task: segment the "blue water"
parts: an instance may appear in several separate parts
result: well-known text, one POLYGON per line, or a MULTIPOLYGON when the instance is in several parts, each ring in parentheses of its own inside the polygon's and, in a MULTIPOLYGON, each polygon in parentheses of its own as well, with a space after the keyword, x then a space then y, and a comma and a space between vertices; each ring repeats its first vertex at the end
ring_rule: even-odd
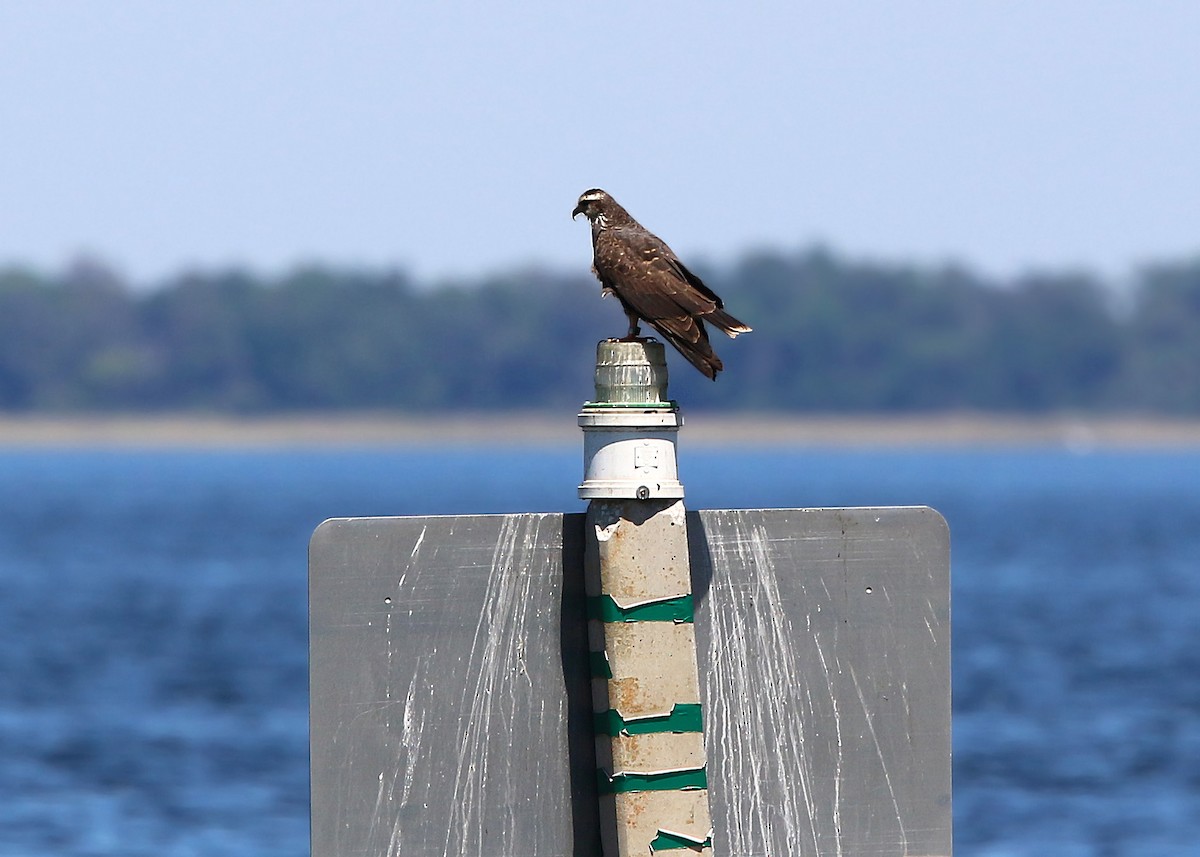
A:
MULTIPOLYGON (((314 526, 328 516, 578 510, 579 449, 208 452, 0 452, 0 855, 300 855, 307 854, 306 545, 314 526)), ((1198 853, 1200 838, 1200 453, 936 452, 779 451, 688 449, 680 464, 691 508, 905 504, 933 504, 950 520, 953 543, 955 847, 960 855, 1145 855, 1198 853)))

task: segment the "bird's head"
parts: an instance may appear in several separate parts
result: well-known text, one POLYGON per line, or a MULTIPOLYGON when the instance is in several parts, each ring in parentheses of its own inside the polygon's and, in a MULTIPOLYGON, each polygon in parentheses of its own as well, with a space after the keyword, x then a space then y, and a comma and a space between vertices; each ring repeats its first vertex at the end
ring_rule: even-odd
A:
POLYGON ((572 220, 581 214, 585 215, 590 222, 595 223, 599 221, 602 225, 613 208, 620 208, 608 193, 598 188, 594 188, 586 191, 580 196, 576 206, 572 213, 572 220))

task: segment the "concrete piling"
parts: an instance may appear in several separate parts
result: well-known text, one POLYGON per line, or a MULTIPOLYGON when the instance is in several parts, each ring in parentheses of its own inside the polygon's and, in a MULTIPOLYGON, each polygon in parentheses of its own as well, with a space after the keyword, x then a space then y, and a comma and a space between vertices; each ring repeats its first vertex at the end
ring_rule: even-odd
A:
POLYGON ((684 849, 693 853, 712 854, 712 834, 694 627, 694 614, 682 483, 678 482, 675 455, 676 435, 681 422, 676 404, 668 400, 665 355, 661 343, 606 341, 597 346, 596 401, 586 403, 578 421, 585 432, 585 479, 579 495, 591 500, 586 518, 585 579, 588 607, 602 840, 606 857, 621 857, 684 849))

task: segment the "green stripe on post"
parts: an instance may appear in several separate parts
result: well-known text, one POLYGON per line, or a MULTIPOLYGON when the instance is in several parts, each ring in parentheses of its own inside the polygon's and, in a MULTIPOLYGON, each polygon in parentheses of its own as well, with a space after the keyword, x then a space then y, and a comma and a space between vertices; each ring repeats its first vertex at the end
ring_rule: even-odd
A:
POLYGON ((686 837, 668 832, 660 829, 656 837, 650 844, 651 852, 655 853, 659 851, 668 850, 711 848, 712 844, 711 836, 699 841, 686 837))
POLYGON ((625 772, 610 776, 602 770, 598 771, 599 788, 600 794, 607 794, 654 791, 690 790, 707 789, 707 781, 706 768, 702 768, 649 773, 625 772))
POLYGON ((588 597, 587 602, 588 618, 611 623, 648 621, 690 623, 694 623, 694 605, 692 595, 687 594, 657 601, 647 602, 624 608, 619 605, 609 594, 588 597))
POLYGON ((702 708, 700 703, 676 703, 668 714, 641 717, 625 718, 617 711, 612 709, 594 714, 596 733, 614 736, 621 734, 634 735, 661 733, 702 733, 702 708))
POLYGON ((589 653, 590 661, 590 670, 593 677, 608 679, 613 679, 613 674, 605 651, 597 652, 593 651, 589 653))

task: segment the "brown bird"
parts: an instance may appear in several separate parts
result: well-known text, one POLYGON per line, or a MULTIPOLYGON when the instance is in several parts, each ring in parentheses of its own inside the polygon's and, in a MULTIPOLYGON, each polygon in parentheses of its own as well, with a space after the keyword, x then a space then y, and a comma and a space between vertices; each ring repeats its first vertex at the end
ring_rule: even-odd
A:
POLYGON ((590 222, 594 253, 593 270, 602 285, 602 295, 615 294, 629 319, 628 341, 637 338, 640 332, 639 320, 645 320, 704 375, 714 381, 723 364, 710 345, 704 322, 708 321, 732 338, 753 330, 723 310, 723 301, 681 262, 667 244, 642 226, 606 192, 600 189, 589 189, 581 195, 571 217, 584 214, 590 222))

